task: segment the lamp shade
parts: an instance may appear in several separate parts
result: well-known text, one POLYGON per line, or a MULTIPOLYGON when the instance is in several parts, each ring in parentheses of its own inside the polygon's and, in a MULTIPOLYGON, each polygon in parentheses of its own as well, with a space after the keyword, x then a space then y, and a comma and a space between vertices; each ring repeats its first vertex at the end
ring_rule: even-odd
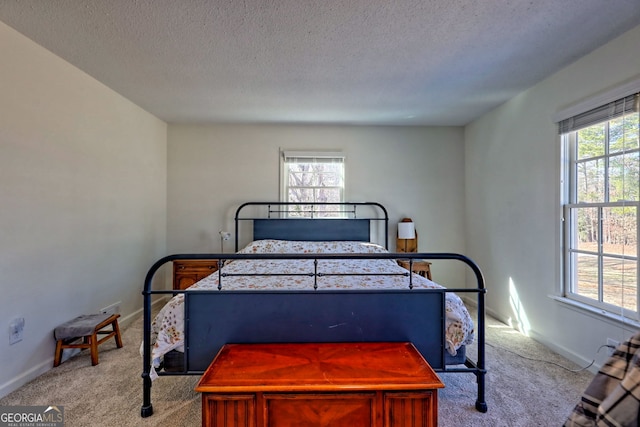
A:
POLYGON ((398 238, 401 239, 415 239, 416 236, 415 231, 415 227, 413 222, 401 222, 399 223, 398 224, 398 238))

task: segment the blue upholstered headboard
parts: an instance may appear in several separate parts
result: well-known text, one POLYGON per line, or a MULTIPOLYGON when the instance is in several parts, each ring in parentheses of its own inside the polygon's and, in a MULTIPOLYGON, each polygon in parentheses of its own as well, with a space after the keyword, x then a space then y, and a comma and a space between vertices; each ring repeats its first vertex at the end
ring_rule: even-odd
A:
POLYGON ((310 241, 359 241, 370 242, 370 219, 305 219, 297 218, 295 219, 255 219, 253 222, 253 234, 254 240, 267 239, 310 241))

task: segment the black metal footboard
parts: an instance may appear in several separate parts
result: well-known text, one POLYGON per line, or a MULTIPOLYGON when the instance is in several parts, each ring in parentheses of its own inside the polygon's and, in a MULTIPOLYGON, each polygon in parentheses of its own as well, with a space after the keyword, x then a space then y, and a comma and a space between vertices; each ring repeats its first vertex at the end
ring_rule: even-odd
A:
POLYGON ((485 331, 484 280, 478 266, 467 257, 458 254, 444 253, 388 254, 302 254, 296 255, 274 254, 249 255, 243 254, 189 254, 168 256, 155 263, 148 272, 144 286, 143 391, 142 417, 147 417, 153 414, 151 399, 151 350, 152 296, 185 293, 185 319, 184 370, 180 372, 159 372, 158 375, 199 375, 204 372, 222 346, 227 343, 298 342, 411 341, 434 369, 439 372, 471 373, 476 376, 478 388, 476 407, 481 412, 487 412, 485 397, 485 331), (356 291, 352 290, 256 291, 224 291, 224 273, 218 272, 222 290, 152 290, 154 273, 164 264, 179 259, 217 259, 221 261, 238 259, 400 259, 447 259, 461 261, 468 265, 475 274, 478 287, 454 289, 415 289, 412 285, 412 275, 407 273, 407 288, 399 290, 356 291), (445 296, 448 292, 476 294, 477 302, 477 320, 476 325, 477 361, 467 357, 464 365, 447 366, 445 348, 445 296))

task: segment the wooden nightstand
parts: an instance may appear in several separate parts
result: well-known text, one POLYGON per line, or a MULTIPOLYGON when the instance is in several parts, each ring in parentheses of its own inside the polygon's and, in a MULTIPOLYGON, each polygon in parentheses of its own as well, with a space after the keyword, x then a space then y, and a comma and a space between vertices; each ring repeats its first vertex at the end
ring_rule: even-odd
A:
MULTIPOLYGON (((411 271, 417 274, 430 280, 432 280, 431 269, 430 271, 431 262, 423 260, 417 259, 411 263, 411 271)), ((409 260, 403 259, 397 261, 400 266, 408 270, 409 270, 410 263, 409 260)))
POLYGON ((218 270, 218 260, 208 260, 177 260, 173 261, 173 290, 183 290, 218 270))

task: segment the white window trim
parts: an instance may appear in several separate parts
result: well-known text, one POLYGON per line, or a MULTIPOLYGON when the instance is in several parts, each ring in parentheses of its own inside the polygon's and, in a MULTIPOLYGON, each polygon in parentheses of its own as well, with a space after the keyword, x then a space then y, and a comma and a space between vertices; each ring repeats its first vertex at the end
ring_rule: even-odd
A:
MULTIPOLYGON (((620 307, 619 313, 586 303, 581 302, 579 298, 565 296, 567 283, 567 277, 568 273, 565 269, 565 261, 566 251, 565 246, 567 229, 564 225, 566 205, 569 200, 568 189, 565 182, 571 172, 563 163, 571 161, 565 151, 566 147, 561 134, 558 139, 560 147, 559 153, 560 157, 559 165, 564 174, 561 171, 561 190, 559 204, 561 235, 561 242, 559 246, 560 266, 560 282, 558 288, 558 295, 549 295, 549 297, 571 308, 625 327, 640 327, 640 310, 637 314, 637 318, 626 316, 626 310, 620 307)), ((569 106, 559 111, 552 116, 553 121, 558 124, 562 121, 620 99, 640 92, 640 77, 569 106)), ((640 278, 637 282, 639 286, 638 293, 640 293, 640 278)), ((638 231, 640 235, 640 225, 638 231)))
POLYGON ((290 150, 280 149, 279 157, 280 165, 280 200, 283 202, 288 202, 287 197, 286 170, 286 158, 307 158, 311 159, 315 158, 342 159, 343 169, 343 173, 342 177, 343 181, 342 192, 342 200, 339 201, 344 203, 347 199, 346 190, 346 164, 347 160, 344 152, 337 150, 290 150))
POLYGON ((601 309, 595 307, 567 297, 556 295, 548 295, 548 297, 566 306, 579 312, 584 313, 600 320, 604 320, 616 326, 622 326, 635 329, 635 330, 640 329, 640 321, 601 309))

